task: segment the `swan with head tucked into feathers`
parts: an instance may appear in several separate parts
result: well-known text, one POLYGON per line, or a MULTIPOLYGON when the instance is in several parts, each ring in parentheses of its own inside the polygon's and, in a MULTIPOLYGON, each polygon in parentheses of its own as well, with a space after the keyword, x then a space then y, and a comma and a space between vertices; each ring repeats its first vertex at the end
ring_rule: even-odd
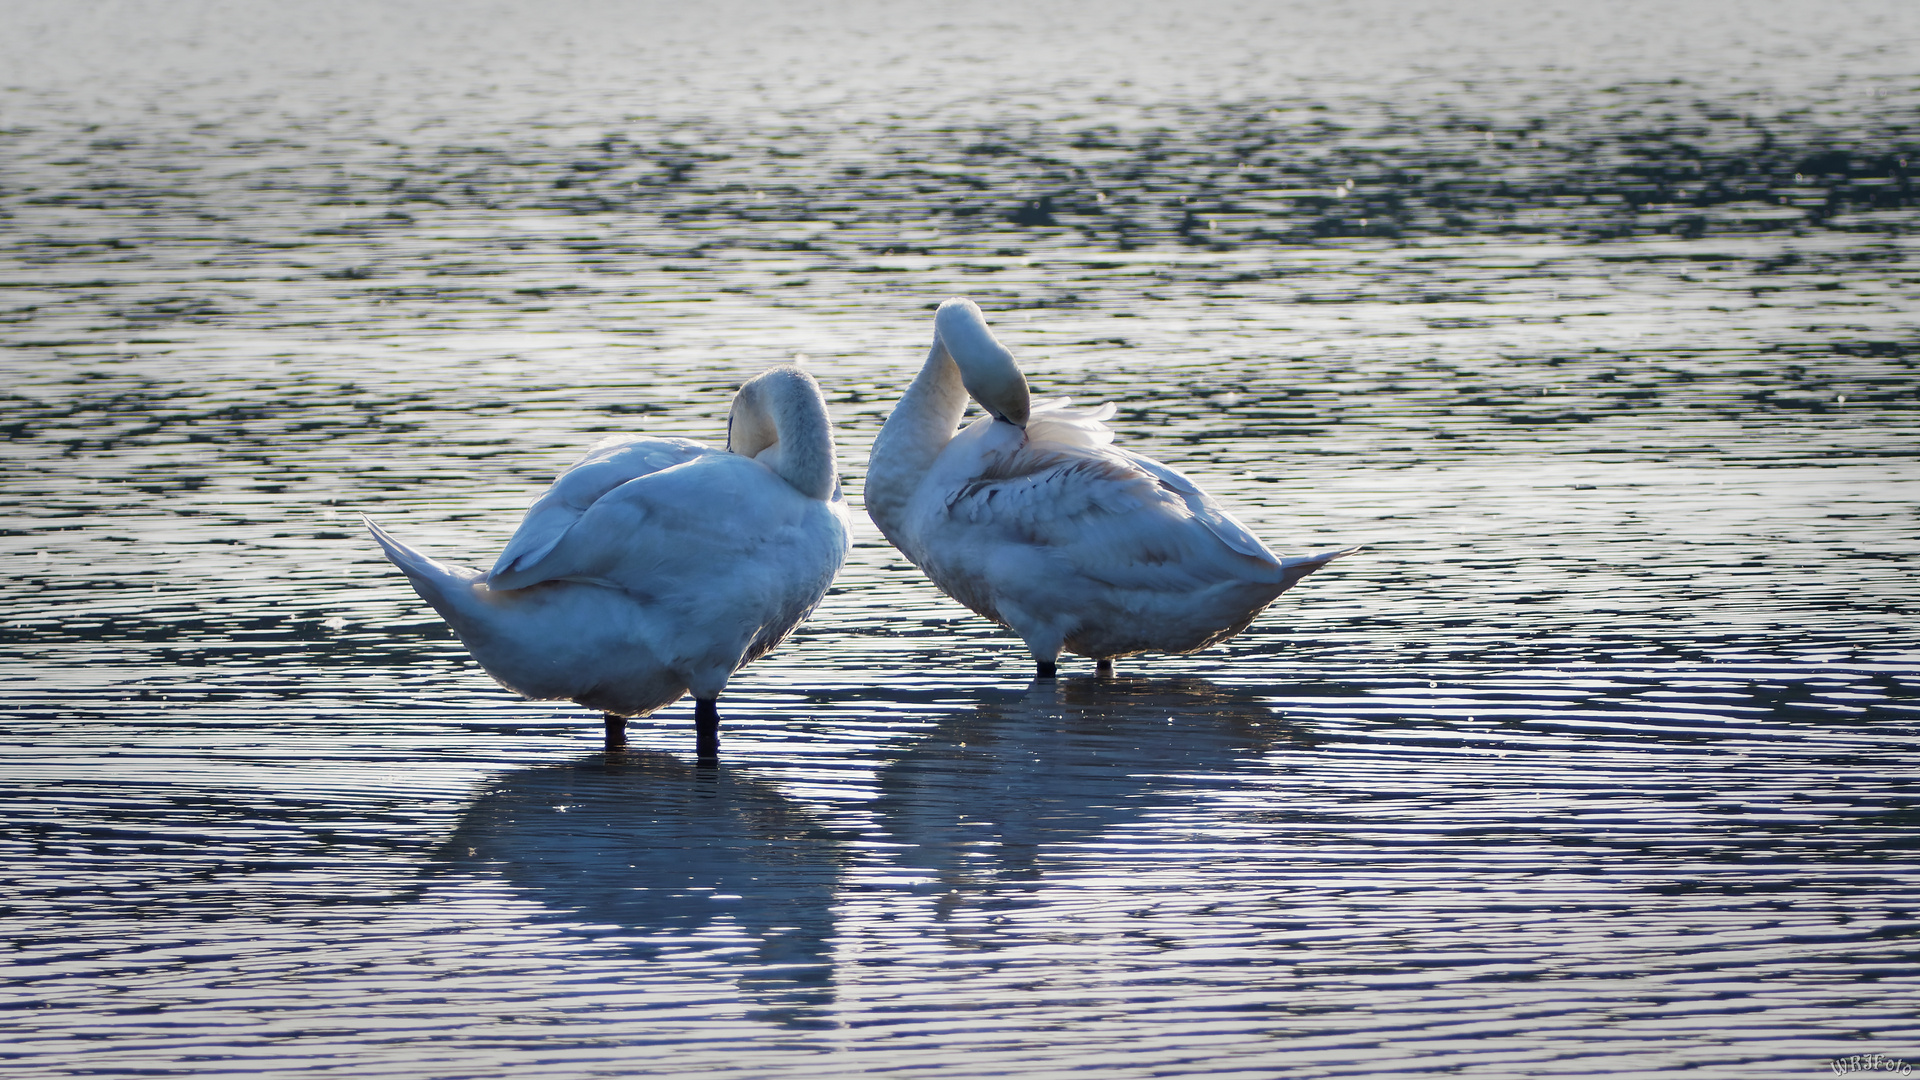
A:
POLYGON ((606 713, 608 749, 624 746, 624 717, 652 713, 690 692, 696 700, 696 751, 703 761, 717 758, 717 698, 735 670, 773 649, 821 600, 849 551, 849 522, 837 478, 834 444, 824 398, 811 376, 796 367, 773 368, 743 385, 731 404, 727 448, 721 451, 687 439, 634 437, 604 440, 564 472, 531 508, 489 573, 440 563, 404 545, 369 520, 371 533, 421 596, 446 620, 482 667, 506 688, 539 700, 569 699, 606 713))
POLYGON ((1021 636, 1044 678, 1052 675, 1062 650, 1095 658, 1107 670, 1112 658, 1150 651, 1195 652, 1240 632, 1277 596, 1318 568, 1359 548, 1281 559, 1183 475, 1158 462, 1114 447, 1107 421, 1115 406, 1074 410, 1066 400, 1032 404, 1024 376, 971 300, 955 298, 938 307, 931 353, 873 444, 865 491, 867 510, 884 535, 950 597, 1021 636), (956 434, 970 394, 988 414, 956 434))

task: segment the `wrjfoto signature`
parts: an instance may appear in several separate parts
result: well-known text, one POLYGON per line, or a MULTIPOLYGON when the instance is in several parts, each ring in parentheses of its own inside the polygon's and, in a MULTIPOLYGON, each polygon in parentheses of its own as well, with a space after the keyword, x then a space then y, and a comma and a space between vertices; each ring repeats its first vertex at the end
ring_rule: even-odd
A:
POLYGON ((1829 1065, 1835 1075, 1845 1076, 1863 1072, 1885 1072, 1901 1076, 1911 1076, 1914 1068, 1908 1061, 1877 1054, 1854 1055, 1830 1060, 1829 1065))

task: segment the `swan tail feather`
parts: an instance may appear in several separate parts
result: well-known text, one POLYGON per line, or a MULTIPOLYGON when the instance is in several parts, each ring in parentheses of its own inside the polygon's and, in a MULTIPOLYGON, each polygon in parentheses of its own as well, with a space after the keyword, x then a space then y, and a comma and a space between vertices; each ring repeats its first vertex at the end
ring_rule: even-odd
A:
POLYGON ((1353 546, 1314 555, 1289 557, 1281 560, 1281 569, 1282 591, 1293 586, 1310 574, 1336 559, 1362 551, 1362 546, 1353 546))
POLYGON ((362 520, 389 560, 405 574, 421 598, 452 623, 460 606, 457 600, 469 594, 474 583, 483 580, 483 576, 477 571, 440 562, 398 540, 362 514, 362 520))

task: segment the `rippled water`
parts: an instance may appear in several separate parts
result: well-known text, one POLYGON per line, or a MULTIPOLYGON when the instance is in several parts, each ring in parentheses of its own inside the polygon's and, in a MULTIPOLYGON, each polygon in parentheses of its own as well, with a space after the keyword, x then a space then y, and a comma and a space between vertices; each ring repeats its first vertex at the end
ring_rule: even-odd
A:
POLYGON ((546 5, 539 14, 438 5, 19 4, 0 56, 0 323, 5 325, 0 618, 2 1062, 35 1075, 635 1075, 1808 1076, 1856 1053, 1920 1062, 1920 836, 1912 746, 1920 692, 1917 272, 1915 9, 1862 3, 1815 18, 1799 5, 1419 5, 985 6, 946 15, 904 7, 546 5), (1228 646, 1030 686, 1024 649, 939 595, 863 522, 849 567, 813 622, 729 686, 721 770, 694 770, 688 705, 632 724, 633 753, 603 757, 596 717, 493 687, 359 530, 361 512, 441 555, 486 565, 551 473, 607 431, 720 437, 729 392, 757 369, 802 352, 830 394, 854 498, 879 421, 924 354, 934 304, 963 292, 983 305, 1042 392, 1118 402, 1120 439, 1198 478, 1280 551, 1368 546, 1295 590, 1228 646))

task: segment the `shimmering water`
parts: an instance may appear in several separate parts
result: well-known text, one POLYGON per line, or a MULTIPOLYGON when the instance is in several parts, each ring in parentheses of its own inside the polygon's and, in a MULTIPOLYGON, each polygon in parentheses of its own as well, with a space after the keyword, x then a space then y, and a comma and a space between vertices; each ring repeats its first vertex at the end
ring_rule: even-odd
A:
POLYGON ((1912 740, 1920 703, 1915 154, 1919 17, 1910 5, 1568 5, 800 6, 543 5, 539 13, 445 5, 18 4, 0 48, 0 431, 0 658, 1 1062, 31 1075, 740 1076, 1808 1076, 1851 1054, 1920 1061, 1920 857, 1912 740), (550 474, 607 431, 719 437, 733 386, 801 352, 830 394, 856 502, 871 436, 924 353, 933 305, 955 293, 979 300, 1042 392, 1118 402, 1120 439, 1193 474, 1281 551, 1369 546, 1297 588, 1227 647, 1032 687, 1019 645, 940 596, 863 523, 849 567, 814 621, 722 698, 724 768, 694 770, 688 705, 632 725, 633 753, 604 759, 594 716, 494 688, 357 528, 363 511, 443 556, 487 564, 550 474))

